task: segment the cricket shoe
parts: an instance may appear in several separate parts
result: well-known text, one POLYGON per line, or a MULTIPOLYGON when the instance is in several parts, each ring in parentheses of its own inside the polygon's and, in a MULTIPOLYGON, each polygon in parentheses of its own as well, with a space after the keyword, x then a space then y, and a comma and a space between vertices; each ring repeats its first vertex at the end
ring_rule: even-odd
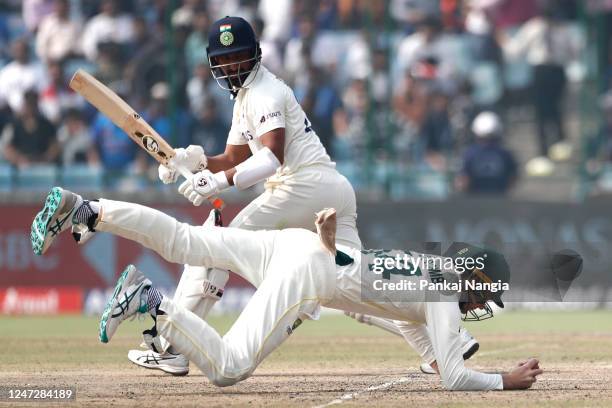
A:
POLYGON ((38 213, 32 223, 31 230, 31 243, 34 253, 38 255, 44 254, 55 238, 58 235, 73 225, 72 219, 76 209, 80 206, 83 201, 81 196, 59 187, 54 187, 47 195, 43 209, 38 213))
MULTIPOLYGON (((460 333, 462 344, 463 342, 462 349, 463 359, 467 360, 473 356, 477 352, 479 348, 479 344, 475 338, 464 328, 460 328, 460 333)), ((419 366, 421 371, 426 374, 439 374, 427 363, 423 363, 419 366)))
POLYGON ((132 265, 128 265, 122 273, 117 282, 113 293, 106 305, 100 321, 99 330, 99 338, 101 342, 108 343, 114 334, 121 322, 130 317, 134 317, 138 314, 142 314, 147 313, 147 298, 146 294, 152 283, 142 272, 132 265))
POLYGON ((189 370, 189 361, 183 354, 172 354, 168 352, 158 353, 152 350, 130 350, 128 353, 128 359, 137 365, 149 369, 156 369, 177 376, 183 376, 188 374, 189 370))

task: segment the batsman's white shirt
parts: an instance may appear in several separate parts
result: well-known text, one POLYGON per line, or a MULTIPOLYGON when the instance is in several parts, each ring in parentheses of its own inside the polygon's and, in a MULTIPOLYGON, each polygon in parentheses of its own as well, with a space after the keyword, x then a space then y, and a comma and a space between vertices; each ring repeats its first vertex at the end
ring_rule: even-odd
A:
POLYGON ((248 144, 252 153, 259 151, 263 146, 259 138, 266 133, 275 129, 285 128, 285 136, 284 162, 272 179, 292 174, 304 167, 318 165, 335 168, 335 164, 329 157, 300 105, 297 101, 292 90, 282 81, 260 64, 259 70, 252 72, 245 82, 250 84, 238 92, 234 106, 232 126, 228 136, 227 144, 240 145, 248 144))
POLYGON ((257 71, 253 71, 245 81, 248 85, 239 91, 235 99, 232 124, 226 143, 233 145, 248 145, 253 154, 264 147, 259 137, 275 129, 284 128, 285 132, 284 161, 275 174, 265 182, 265 192, 247 206, 236 217, 229 226, 251 230, 297 228, 314 229, 313 221, 314 213, 324 208, 335 208, 337 212, 337 242, 360 249, 361 245, 356 226, 357 212, 354 191, 348 180, 335 169, 335 163, 331 160, 290 88, 262 65, 257 71))
MULTIPOLYGON (((242 210, 232 221, 229 226, 249 230, 269 230, 289 228, 302 228, 314 230, 314 214, 324 208, 335 208, 337 212, 337 242, 355 248, 362 248, 356 225, 357 214, 355 193, 349 181, 335 169, 335 164, 329 157, 290 88, 261 65, 257 72, 253 71, 247 79, 250 85, 239 91, 234 105, 233 120, 227 143, 235 145, 248 144, 253 154, 263 147, 259 138, 270 130, 285 128, 284 162, 275 175, 269 178, 265 184, 265 191, 242 210)), ((208 282, 218 288, 223 288, 230 276, 227 271, 217 269, 209 270, 199 265, 185 265, 175 297, 175 301, 202 318, 206 317, 217 298, 203 296, 201 288, 208 282)), ((256 288, 258 282, 249 280, 256 288)))
MULTIPOLYGON (((343 246, 337 246, 355 260, 348 266, 337 266, 334 258, 322 245, 315 233, 301 229, 288 229, 280 231, 249 231, 233 228, 191 226, 153 209, 135 204, 101 199, 101 214, 97 230, 113 233, 135 241, 155 251, 169 261, 212 268, 230 269, 254 284, 258 289, 230 330, 222 337, 201 318, 177 302, 165 297, 160 307, 166 314, 157 316, 158 330, 176 349, 194 363, 217 385, 229 385, 249 377, 266 356, 282 344, 305 319, 317 319, 321 306, 330 307, 382 317, 424 323, 429 331, 428 335, 445 387, 458 390, 480 390, 501 389, 503 385, 501 375, 476 372, 464 366, 459 332, 460 314, 457 302, 424 302, 423 292, 405 292, 401 301, 392 300, 391 295, 383 294, 377 299, 364 301, 362 288, 370 286, 373 276, 362 273, 362 266, 367 271, 377 252, 368 252, 362 258, 360 250, 343 246)), ((419 279, 429 279, 429 273, 424 269, 419 279)), ((389 275, 390 282, 405 275, 389 275)))

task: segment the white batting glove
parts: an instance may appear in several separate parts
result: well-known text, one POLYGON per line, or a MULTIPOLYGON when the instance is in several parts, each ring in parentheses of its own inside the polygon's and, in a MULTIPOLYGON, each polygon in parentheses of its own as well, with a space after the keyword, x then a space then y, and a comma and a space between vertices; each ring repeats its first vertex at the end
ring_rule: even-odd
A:
POLYGON ((178 192, 183 195, 196 206, 200 206, 206 199, 216 195, 221 191, 229 187, 229 184, 223 171, 214 174, 208 170, 204 170, 195 174, 189 179, 184 181, 179 187, 178 192))
POLYGON ((179 175, 177 171, 174 169, 160 164, 158 168, 158 172, 159 178, 164 184, 168 184, 175 183, 177 180, 179 175))
POLYGON ((203 147, 196 145, 189 145, 186 149, 180 148, 175 149, 175 155, 171 160, 168 167, 161 165, 158 168, 158 174, 161 181, 165 184, 175 183, 177 180, 179 175, 175 167, 182 166, 192 172, 195 172, 203 170, 207 167, 207 159, 203 147))

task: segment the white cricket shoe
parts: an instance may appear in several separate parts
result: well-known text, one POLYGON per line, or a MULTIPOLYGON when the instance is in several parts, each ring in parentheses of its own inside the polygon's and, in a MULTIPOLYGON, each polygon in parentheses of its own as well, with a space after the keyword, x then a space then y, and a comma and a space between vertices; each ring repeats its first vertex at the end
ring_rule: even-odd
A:
POLYGON ((147 313, 147 300, 144 294, 145 290, 150 288, 152 283, 142 272, 132 265, 128 265, 122 273, 117 282, 112 296, 108 301, 100 321, 99 330, 99 338, 101 342, 108 343, 122 321, 129 317, 147 313))
MULTIPOLYGON (((477 352, 479 348, 479 344, 475 338, 464 328, 460 328, 460 334, 462 343, 463 341, 462 349, 463 359, 467 360, 473 356, 477 352)), ((419 368, 423 373, 428 374, 439 374, 427 363, 422 363, 419 368)))
POLYGON ((159 354, 152 350, 130 350, 128 353, 128 359, 137 365, 149 369, 157 369, 176 376, 183 376, 188 374, 189 370, 189 361, 183 354, 172 354, 167 352, 159 354))
POLYGON ((44 254, 55 238, 58 235, 73 225, 72 218, 76 209, 80 206, 83 201, 81 196, 70 191, 55 186, 47 195, 44 206, 41 211, 37 214, 31 225, 31 243, 34 253, 38 255, 44 254))

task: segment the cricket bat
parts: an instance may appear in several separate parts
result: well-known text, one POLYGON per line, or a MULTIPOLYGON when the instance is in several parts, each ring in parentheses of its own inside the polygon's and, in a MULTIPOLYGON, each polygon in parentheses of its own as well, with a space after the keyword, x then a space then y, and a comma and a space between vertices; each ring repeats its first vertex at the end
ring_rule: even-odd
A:
MULTIPOLYGON (((163 165, 175 168, 184 178, 189 178, 193 175, 187 168, 173 163, 172 159, 175 155, 174 150, 132 107, 106 86, 84 70, 78 69, 72 78, 69 85, 74 91, 78 93, 105 115, 116 125, 127 133, 129 137, 157 161, 163 165)), ((208 199, 213 207, 219 209, 223 209, 224 203, 220 198, 212 197, 208 199)))

